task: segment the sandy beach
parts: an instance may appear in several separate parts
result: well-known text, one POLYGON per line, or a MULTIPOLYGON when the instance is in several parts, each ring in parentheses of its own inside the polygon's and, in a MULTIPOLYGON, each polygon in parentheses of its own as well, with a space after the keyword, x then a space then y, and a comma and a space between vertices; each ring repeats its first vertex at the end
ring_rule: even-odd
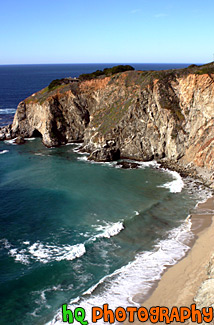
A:
MULTIPOLYGON (((147 300, 142 305, 148 309, 154 306, 165 306, 169 308, 185 306, 189 307, 192 303, 196 303, 197 308, 207 307, 212 305, 214 302, 214 269, 212 256, 214 253, 214 226, 213 222, 214 212, 214 198, 212 197, 204 203, 199 204, 193 215, 191 215, 192 225, 192 229, 196 235, 196 239, 193 244, 192 248, 184 258, 175 265, 168 268, 166 272, 163 275, 156 288, 147 300)), ((135 321, 136 324, 141 324, 143 322, 135 321)), ((186 324, 192 324, 189 320, 186 324)))

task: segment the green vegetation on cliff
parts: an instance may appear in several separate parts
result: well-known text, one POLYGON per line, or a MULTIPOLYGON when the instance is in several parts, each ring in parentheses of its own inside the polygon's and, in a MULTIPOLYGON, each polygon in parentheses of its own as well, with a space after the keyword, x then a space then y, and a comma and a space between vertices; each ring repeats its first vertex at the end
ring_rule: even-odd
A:
POLYGON ((187 68, 185 69, 190 73, 194 73, 200 75, 207 74, 209 75, 214 74, 214 62, 209 62, 211 63, 206 64, 199 66, 201 65, 195 65, 193 64, 191 65, 187 68))
POLYGON ((211 62, 211 63, 203 65, 204 66, 199 67, 199 69, 195 72, 200 75, 205 74, 214 74, 214 62, 211 62))
POLYGON ((111 131, 114 128, 118 126, 118 124, 125 115, 132 104, 133 99, 132 97, 130 98, 124 99, 120 99, 110 106, 104 107, 97 111, 92 122, 92 125, 97 128, 98 128, 99 132, 104 135, 111 131))
MULTIPOLYGON (((25 102, 28 103, 32 102, 42 104, 46 100, 52 96, 58 93, 64 93, 70 90, 75 94, 79 91, 79 82, 87 80, 96 79, 100 77, 111 76, 109 84, 113 84, 118 85, 124 81, 127 88, 135 86, 139 86, 143 89, 149 85, 153 87, 154 80, 158 80, 166 86, 162 87, 163 91, 167 86, 169 81, 174 80, 178 77, 185 76, 191 74, 201 75, 206 74, 213 78, 214 72, 214 62, 212 62, 201 66, 193 64, 186 68, 182 69, 176 69, 156 71, 134 71, 133 67, 129 65, 121 65, 115 66, 111 68, 106 68, 103 70, 98 70, 92 73, 85 74, 81 74, 78 79, 72 78, 68 78, 56 79, 52 81, 47 87, 25 99, 25 102), (123 71, 126 74, 122 74, 123 71)), ((176 110, 175 114, 179 120, 183 120, 183 118, 178 110, 176 110)), ((170 105, 164 103, 163 107, 170 109, 176 107, 176 105, 170 105)))
POLYGON ((135 69, 132 66, 128 65, 119 65, 111 68, 106 68, 103 70, 98 70, 92 73, 85 74, 81 74, 79 77, 79 78, 81 81, 88 80, 96 78, 100 76, 109 76, 113 75, 117 73, 133 70, 135 69))
POLYGON ((60 85, 62 85, 63 81, 63 79, 56 79, 52 81, 51 82, 48 87, 49 92, 50 91, 53 90, 60 85))

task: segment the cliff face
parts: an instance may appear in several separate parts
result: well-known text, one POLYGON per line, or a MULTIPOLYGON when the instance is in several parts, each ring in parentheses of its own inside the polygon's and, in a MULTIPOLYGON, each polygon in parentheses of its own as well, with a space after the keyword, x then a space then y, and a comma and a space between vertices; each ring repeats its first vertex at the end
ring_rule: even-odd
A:
MULTIPOLYGON (((156 79, 144 87, 135 83, 133 85, 130 80, 135 73, 128 73, 119 77, 121 79, 107 86, 97 94, 96 108, 90 113, 91 124, 85 131, 84 143, 86 148, 91 152, 93 158, 98 159, 105 160, 105 154, 108 148, 112 150, 120 150, 120 156, 143 160, 159 159, 165 157, 172 160, 181 160, 187 164, 191 162, 195 165, 212 169, 214 164, 214 85, 212 77, 208 75, 197 75, 193 74, 183 77, 168 77, 161 80, 156 79)), ((137 73, 140 79, 141 73, 137 73)))
POLYGON ((31 137, 38 131, 41 135, 46 146, 53 146, 82 140, 84 149, 91 153, 90 159, 101 160, 110 160, 124 157, 142 160, 162 159, 176 161, 194 166, 203 167, 212 172, 214 168, 214 73, 195 73, 195 68, 192 70, 151 72, 139 71, 129 71, 109 77, 93 79, 88 81, 76 82, 66 85, 61 85, 50 91, 46 88, 28 98, 19 104, 12 126, 11 133, 13 137, 19 135, 26 137, 31 137))
POLYGON ((16 135, 20 135, 24 137, 31 137, 39 134, 42 136, 43 142, 46 146, 55 146, 69 142, 73 140, 83 140, 84 133, 85 129, 89 122, 89 114, 87 109, 85 109, 84 104, 78 97, 73 94, 69 86, 65 86, 65 92, 61 93, 53 91, 49 93, 46 89, 43 90, 20 103, 16 112, 12 126, 12 133, 16 135))

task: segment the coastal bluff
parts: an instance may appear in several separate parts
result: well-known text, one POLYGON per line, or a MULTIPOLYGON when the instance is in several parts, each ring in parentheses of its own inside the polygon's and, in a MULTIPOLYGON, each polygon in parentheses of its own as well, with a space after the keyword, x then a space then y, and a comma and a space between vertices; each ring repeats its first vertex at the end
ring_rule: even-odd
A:
POLYGON ((193 65, 187 68, 159 71, 125 71, 110 76, 102 75, 89 80, 73 79, 53 84, 32 95, 21 102, 18 106, 12 125, 0 129, 0 140, 18 137, 28 137, 41 136, 44 144, 49 147, 62 145, 73 142, 82 142, 82 149, 90 154, 89 158, 98 161, 109 161, 121 158, 127 158, 144 161, 155 160, 162 162, 166 166, 185 172, 190 170, 200 176, 208 186, 214 187, 214 63, 201 66, 193 65))

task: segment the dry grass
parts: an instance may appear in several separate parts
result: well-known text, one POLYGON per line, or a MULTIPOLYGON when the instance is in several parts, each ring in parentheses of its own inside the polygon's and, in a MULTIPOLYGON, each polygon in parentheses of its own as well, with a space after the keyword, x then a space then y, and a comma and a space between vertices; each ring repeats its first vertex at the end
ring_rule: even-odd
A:
POLYGON ((95 91, 100 90, 106 88, 106 87, 109 82, 111 78, 109 77, 105 77, 107 78, 99 79, 94 79, 88 80, 81 82, 79 86, 80 90, 80 91, 87 92, 95 91))

